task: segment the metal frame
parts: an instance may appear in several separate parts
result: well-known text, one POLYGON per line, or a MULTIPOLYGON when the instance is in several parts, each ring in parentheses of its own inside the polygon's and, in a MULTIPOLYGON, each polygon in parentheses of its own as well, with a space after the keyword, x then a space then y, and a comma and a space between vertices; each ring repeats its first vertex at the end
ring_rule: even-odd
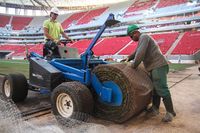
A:
MULTIPOLYGON (((91 70, 96 66, 99 64, 108 64, 102 60, 92 59, 93 52, 92 49, 106 28, 106 27, 111 26, 117 23, 119 23, 119 21, 115 20, 113 14, 110 14, 103 26, 102 26, 97 34, 85 52, 82 54, 80 59, 54 59, 48 62, 50 63, 50 64, 58 69, 63 73, 64 77, 64 78, 81 82, 81 83, 86 85, 88 86, 92 86, 96 92, 99 96, 102 102, 112 102, 112 89, 114 88, 118 88, 118 86, 116 84, 110 83, 111 85, 110 86, 112 87, 105 87, 99 80, 96 76, 96 75, 91 73, 91 70)), ((33 57, 42 58, 43 60, 43 57, 35 53, 31 53, 30 56, 33 57)), ((119 105, 122 98, 117 98, 121 100, 115 100, 115 104, 119 105)), ((120 93, 119 91, 118 95, 120 93)))

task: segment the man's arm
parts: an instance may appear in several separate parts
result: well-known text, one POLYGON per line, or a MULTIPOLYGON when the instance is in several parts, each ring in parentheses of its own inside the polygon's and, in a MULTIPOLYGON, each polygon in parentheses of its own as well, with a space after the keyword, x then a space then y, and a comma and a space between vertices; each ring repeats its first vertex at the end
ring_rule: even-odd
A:
POLYGON ((75 42, 67 36, 64 32, 63 30, 61 33, 64 38, 71 41, 71 42, 75 42))
POLYGON ((64 38, 70 40, 70 39, 64 32, 63 30, 61 33, 64 38))
POLYGON ((141 37, 138 44, 138 47, 135 53, 135 57, 133 61, 132 66, 133 68, 137 68, 138 66, 141 62, 142 61, 144 60, 144 56, 145 56, 148 45, 150 38, 146 35, 145 35, 141 37))
POLYGON ((135 50, 131 55, 128 56, 128 61, 133 60, 135 58, 136 52, 135 50))

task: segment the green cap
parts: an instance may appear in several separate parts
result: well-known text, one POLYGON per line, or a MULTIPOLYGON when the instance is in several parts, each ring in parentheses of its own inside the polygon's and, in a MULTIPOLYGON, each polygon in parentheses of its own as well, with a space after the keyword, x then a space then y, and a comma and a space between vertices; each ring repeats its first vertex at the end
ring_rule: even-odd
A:
POLYGON ((139 29, 140 28, 136 25, 135 24, 128 26, 127 31, 127 35, 134 31, 139 29))

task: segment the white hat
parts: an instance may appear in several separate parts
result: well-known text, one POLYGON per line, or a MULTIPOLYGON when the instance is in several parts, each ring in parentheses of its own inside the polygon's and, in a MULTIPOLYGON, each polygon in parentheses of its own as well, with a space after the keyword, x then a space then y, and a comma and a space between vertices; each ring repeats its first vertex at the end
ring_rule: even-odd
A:
POLYGON ((55 7, 53 7, 50 12, 53 13, 60 15, 59 14, 59 9, 55 7))

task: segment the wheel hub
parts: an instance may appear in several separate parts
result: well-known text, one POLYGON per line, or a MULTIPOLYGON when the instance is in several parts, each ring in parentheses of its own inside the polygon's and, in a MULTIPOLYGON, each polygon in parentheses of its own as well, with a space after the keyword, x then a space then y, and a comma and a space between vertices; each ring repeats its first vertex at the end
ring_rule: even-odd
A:
POLYGON ((6 80, 4 84, 4 89, 5 95, 6 97, 10 97, 11 93, 11 88, 9 80, 6 80))
POLYGON ((122 92, 120 88, 115 82, 111 81, 105 81, 102 83, 105 87, 113 89, 112 90, 112 97, 111 102, 107 102, 99 100, 102 102, 108 104, 112 106, 121 106, 123 99, 122 92))
POLYGON ((72 114, 74 109, 73 106, 73 102, 71 98, 68 94, 64 93, 62 93, 58 95, 56 102, 56 106, 59 114, 64 117, 67 118, 69 118, 72 114))

